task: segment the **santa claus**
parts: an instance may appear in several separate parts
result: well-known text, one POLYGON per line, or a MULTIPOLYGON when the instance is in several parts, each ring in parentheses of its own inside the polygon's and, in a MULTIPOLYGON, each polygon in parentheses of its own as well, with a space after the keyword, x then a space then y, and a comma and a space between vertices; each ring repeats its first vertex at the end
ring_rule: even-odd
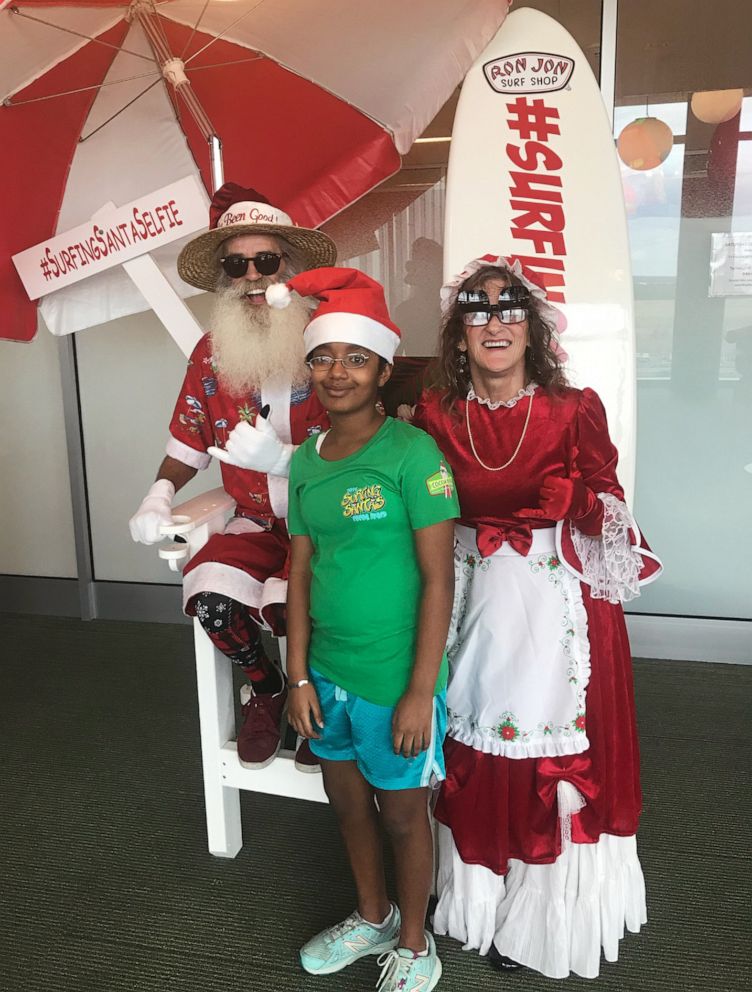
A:
MULTIPOLYGON (((196 617, 216 647, 245 672, 250 683, 242 688, 243 722, 238 735, 238 756, 244 767, 262 768, 274 759, 280 747, 280 728, 288 692, 282 671, 266 656, 259 633, 263 629, 283 635, 289 541, 286 526, 288 465, 297 444, 326 427, 326 414, 310 388, 302 335, 311 313, 298 296, 286 310, 273 309, 266 304, 265 288, 310 268, 335 264, 336 245, 323 233, 296 226, 288 215, 257 192, 228 182, 215 193, 210 208, 210 230, 187 244, 178 258, 178 272, 187 283, 216 294, 210 327, 192 353, 170 425, 166 453, 154 483, 129 523, 132 538, 150 545, 162 540, 161 526, 173 523, 172 504, 176 492, 216 457, 220 460, 224 488, 236 501, 235 513, 222 534, 214 535, 190 561, 184 571, 183 606, 186 614, 196 617)), ((317 770, 317 763, 304 744, 297 749, 296 766, 303 770, 317 770)))

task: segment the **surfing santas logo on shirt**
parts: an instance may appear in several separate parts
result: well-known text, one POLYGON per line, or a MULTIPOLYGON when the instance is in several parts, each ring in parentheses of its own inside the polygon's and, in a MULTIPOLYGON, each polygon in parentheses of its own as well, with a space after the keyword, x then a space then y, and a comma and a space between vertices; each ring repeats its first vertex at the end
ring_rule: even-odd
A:
POLYGON ((443 461, 440 465, 439 471, 426 479, 426 485, 431 496, 443 496, 448 499, 452 497, 454 490, 454 483, 452 477, 443 461))
POLYGON ((343 516, 358 522, 366 520, 381 519, 388 515, 384 508, 386 501, 382 493, 382 485, 375 484, 364 487, 351 487, 347 489, 342 498, 343 516))
POLYGON ((483 67, 486 80, 495 92, 502 93, 530 94, 545 92, 552 92, 564 89, 570 81, 574 68, 574 61, 567 57, 539 52, 528 52, 509 55, 487 62, 483 67))

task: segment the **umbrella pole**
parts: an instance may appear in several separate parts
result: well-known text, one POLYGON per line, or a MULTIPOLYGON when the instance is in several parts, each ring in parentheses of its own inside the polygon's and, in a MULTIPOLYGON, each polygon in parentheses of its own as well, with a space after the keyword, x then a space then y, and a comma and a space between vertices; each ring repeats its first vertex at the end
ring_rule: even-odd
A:
POLYGON ((213 187, 212 192, 215 192, 218 188, 224 184, 224 178, 222 148, 222 144, 220 139, 216 134, 212 134, 209 138, 209 142, 211 158, 212 183, 213 187))
POLYGON ((222 151, 221 141, 196 95, 186 74, 183 60, 173 55, 152 0, 137 0, 130 7, 131 18, 139 23, 144 32, 164 78, 173 86, 176 96, 180 96, 203 136, 209 144, 212 181, 212 193, 224 183, 222 151))

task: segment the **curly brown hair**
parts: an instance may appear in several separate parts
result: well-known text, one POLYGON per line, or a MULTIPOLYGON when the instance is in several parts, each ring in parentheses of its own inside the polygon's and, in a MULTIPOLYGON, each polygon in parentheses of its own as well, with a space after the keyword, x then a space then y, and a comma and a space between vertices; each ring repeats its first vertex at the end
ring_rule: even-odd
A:
MULTIPOLYGON (((469 364, 463 362, 460 368, 458 344, 465 338, 465 328, 456 298, 441 328, 438 357, 433 365, 429 378, 430 387, 443 392, 442 403, 447 409, 451 409, 457 400, 466 397, 471 384, 469 364)), ((553 347, 554 327, 544 315, 540 298, 531 295, 528 305, 528 344, 525 354, 525 369, 527 382, 534 381, 551 394, 560 394, 568 385, 560 360, 553 347)), ((525 284, 509 269, 498 266, 484 266, 467 278, 460 288, 463 292, 480 288, 490 277, 502 277, 512 286, 525 284)))

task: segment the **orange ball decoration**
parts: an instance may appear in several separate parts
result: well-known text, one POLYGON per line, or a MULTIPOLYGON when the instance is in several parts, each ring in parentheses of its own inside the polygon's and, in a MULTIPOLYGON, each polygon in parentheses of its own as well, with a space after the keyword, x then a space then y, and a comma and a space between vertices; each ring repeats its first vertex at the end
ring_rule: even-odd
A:
POLYGON ((644 171, 656 168, 663 163, 670 153, 673 145, 673 134, 667 124, 654 117, 638 118, 629 124, 621 131, 617 143, 618 154, 626 166, 637 171, 644 171))
POLYGON ((697 119, 705 123, 712 124, 724 123, 736 115, 741 108, 744 95, 743 89, 730 89, 718 91, 707 91, 697 92, 692 95, 690 105, 692 112, 697 119))

